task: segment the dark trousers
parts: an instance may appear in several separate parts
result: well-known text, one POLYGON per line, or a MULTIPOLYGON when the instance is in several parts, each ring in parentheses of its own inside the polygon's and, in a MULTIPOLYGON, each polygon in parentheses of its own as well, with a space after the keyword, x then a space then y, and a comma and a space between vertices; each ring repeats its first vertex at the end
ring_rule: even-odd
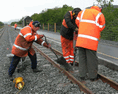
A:
MULTIPOLYGON (((15 56, 17 55, 14 55, 11 62, 8 72, 8 73, 11 77, 14 72, 19 62, 21 57, 15 56)), ((31 67, 32 69, 36 69, 37 65, 37 60, 36 53, 32 56, 28 51, 28 55, 31 61, 31 67)))
POLYGON ((88 74, 90 79, 96 78, 97 77, 98 65, 98 59, 96 53, 96 51, 91 50, 79 47, 79 71, 80 77, 85 77, 88 72, 88 74))

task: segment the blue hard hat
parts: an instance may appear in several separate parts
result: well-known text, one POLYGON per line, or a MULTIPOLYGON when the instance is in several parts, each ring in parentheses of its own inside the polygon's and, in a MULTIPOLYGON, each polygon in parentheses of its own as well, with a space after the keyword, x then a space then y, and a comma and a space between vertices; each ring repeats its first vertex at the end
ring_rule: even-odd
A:
POLYGON ((40 22, 36 21, 35 21, 31 24, 34 25, 36 27, 41 27, 41 26, 40 22))

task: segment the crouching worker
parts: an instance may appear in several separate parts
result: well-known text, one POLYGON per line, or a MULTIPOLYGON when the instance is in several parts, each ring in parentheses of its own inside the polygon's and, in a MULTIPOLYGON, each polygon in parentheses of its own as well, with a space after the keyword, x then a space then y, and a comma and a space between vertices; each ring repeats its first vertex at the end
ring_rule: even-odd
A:
POLYGON ((21 30, 17 37, 16 38, 12 48, 12 54, 14 54, 13 58, 12 59, 8 72, 8 73, 10 80, 13 80, 12 76, 19 62, 21 57, 26 57, 28 55, 31 61, 31 67, 34 73, 35 72, 40 72, 43 70, 38 70, 37 67, 37 59, 36 54, 33 48, 32 47, 32 43, 35 42, 39 44, 48 48, 49 48, 49 45, 45 44, 47 43, 40 38, 43 38, 44 35, 40 35, 35 32, 41 27, 41 26, 40 22, 36 21, 35 20, 32 24, 27 26, 22 29, 21 30))

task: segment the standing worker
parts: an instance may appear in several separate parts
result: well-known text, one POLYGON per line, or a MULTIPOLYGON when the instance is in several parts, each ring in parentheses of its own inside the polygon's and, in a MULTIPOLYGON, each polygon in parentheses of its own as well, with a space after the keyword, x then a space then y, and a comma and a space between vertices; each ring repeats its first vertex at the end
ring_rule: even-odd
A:
POLYGON ((16 22, 14 25, 15 30, 16 30, 17 24, 16 22))
POLYGON ((74 58, 74 54, 73 39, 73 34, 75 30, 77 33, 78 29, 75 23, 75 20, 78 14, 81 10, 80 8, 76 8, 71 11, 68 11, 64 16, 63 22, 62 23, 60 35, 61 35, 61 43, 63 55, 64 59, 65 57, 66 62, 71 64, 72 66, 73 64, 74 58))
POLYGON ((32 43, 35 42, 39 44, 48 48, 49 48, 49 45, 45 44, 47 43, 40 38, 43 38, 44 35, 40 35, 35 32, 41 27, 41 26, 40 22, 36 21, 33 22, 33 23, 28 26, 27 26, 22 29, 21 30, 17 37, 16 38, 12 48, 12 54, 14 54, 14 55, 11 62, 8 73, 9 75, 10 80, 13 80, 12 76, 19 62, 21 57, 26 57, 28 55, 31 61, 31 67, 33 70, 33 72, 41 72, 41 70, 38 70, 37 67, 37 59, 36 54, 33 48, 32 47, 32 43))
POLYGON ((79 13, 76 19, 76 23, 79 28, 78 35, 76 43, 76 47, 80 48, 79 49, 79 74, 81 79, 84 80, 85 80, 85 77, 88 72, 89 79, 92 81, 97 80, 98 78, 97 72, 98 70, 98 58, 96 54, 97 49, 98 45, 98 41, 100 37, 100 33, 105 27, 105 18, 103 14, 101 13, 102 9, 102 8, 97 6, 93 6, 89 9, 86 9, 80 12, 79 13))

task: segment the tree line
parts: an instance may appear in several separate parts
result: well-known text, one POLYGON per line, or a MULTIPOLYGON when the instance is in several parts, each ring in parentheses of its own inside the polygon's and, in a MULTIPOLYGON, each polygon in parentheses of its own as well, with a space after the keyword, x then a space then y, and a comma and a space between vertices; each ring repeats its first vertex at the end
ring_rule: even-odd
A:
POLYGON ((0 21, 0 26, 3 26, 4 24, 4 23, 0 21))
MULTIPOLYGON (((106 26, 105 28, 101 33, 101 39, 114 41, 118 41, 118 25, 117 27, 118 23, 118 8, 114 8, 112 4, 110 2, 106 5, 105 3, 104 5, 104 9, 103 7, 102 13, 104 14, 106 22, 106 26)), ((56 7, 52 9, 48 9, 44 11, 44 9, 41 13, 37 14, 36 13, 31 16, 31 17, 35 22, 36 20, 42 23, 43 24, 47 24, 49 23, 50 25, 54 25, 55 22, 57 26, 61 26, 62 25, 62 21, 66 12, 74 9, 73 8, 73 7, 67 5, 63 5, 63 7, 61 8, 56 7)), ((18 22, 16 23, 21 24, 22 24, 22 19, 18 22)), ((10 24, 15 25, 13 24, 17 22, 13 22, 10 24)))
POLYGON ((106 25, 105 29, 101 32, 101 38, 106 40, 117 41, 118 41, 118 8, 114 8, 113 6, 109 5, 103 9, 102 13, 103 13, 105 17, 106 25))

